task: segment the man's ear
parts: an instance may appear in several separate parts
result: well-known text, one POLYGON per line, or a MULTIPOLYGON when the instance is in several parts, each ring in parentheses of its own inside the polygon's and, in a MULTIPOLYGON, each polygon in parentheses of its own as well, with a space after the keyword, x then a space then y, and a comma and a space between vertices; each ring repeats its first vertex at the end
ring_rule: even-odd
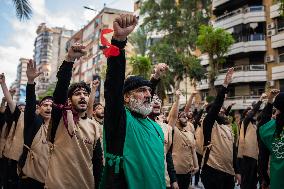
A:
POLYGON ((67 103, 68 101, 68 106, 71 106, 72 103, 71 98, 73 97, 69 97, 67 103))
POLYGON ((130 94, 129 93, 125 93, 124 96, 124 101, 125 103, 129 103, 130 99, 130 94))

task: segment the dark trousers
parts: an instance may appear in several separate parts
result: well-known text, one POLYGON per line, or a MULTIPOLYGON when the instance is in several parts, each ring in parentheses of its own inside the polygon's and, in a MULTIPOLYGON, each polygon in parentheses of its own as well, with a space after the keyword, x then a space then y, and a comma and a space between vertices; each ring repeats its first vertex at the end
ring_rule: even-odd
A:
POLYGON ((31 178, 21 178, 19 182, 19 184, 18 189, 44 189, 44 183, 42 183, 38 181, 31 178))
POLYGON ((234 176, 229 174, 215 169, 207 165, 205 165, 202 170, 201 176, 202 182, 205 188, 206 189, 234 189, 235 185, 234 178, 234 176))
POLYGON ((187 173, 189 174, 176 174, 178 186, 179 186, 179 189, 188 189, 188 188, 190 184, 191 178, 191 174, 187 173))
POLYGON ((17 172, 17 161, 9 159, 5 157, 3 159, 3 171, 4 169, 3 176, 3 188, 6 189, 16 189, 18 185, 19 178, 17 172))
POLYGON ((257 177, 257 160, 253 158, 245 156, 242 158, 241 167, 241 174, 242 178, 241 183, 241 189, 255 189, 257 188, 257 184, 258 180, 257 177))
POLYGON ((3 179, 4 169, 4 165, 3 160, 4 162, 3 158, 0 158, 0 189, 3 187, 4 177, 3 179))
MULTIPOLYGON (((199 169, 197 173, 195 175, 195 180, 194 184, 197 185, 198 185, 200 177, 200 169, 199 169)), ((201 167, 202 158, 203 156, 198 153, 197 152, 198 163, 199 167, 201 167)))

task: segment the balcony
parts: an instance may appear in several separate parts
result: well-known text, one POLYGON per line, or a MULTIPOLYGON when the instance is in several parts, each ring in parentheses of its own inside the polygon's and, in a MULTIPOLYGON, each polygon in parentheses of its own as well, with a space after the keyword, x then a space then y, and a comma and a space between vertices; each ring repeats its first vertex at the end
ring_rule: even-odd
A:
POLYGON ((241 110, 246 109, 246 108, 251 106, 253 102, 255 102, 259 100, 260 96, 236 96, 234 97, 228 97, 224 102, 224 106, 226 107, 230 105, 231 103, 235 103, 235 104, 232 108, 232 110, 241 110))
POLYGON ((236 41, 238 42, 234 44, 230 47, 230 49, 227 55, 231 55, 241 53, 253 52, 266 51, 266 45, 265 36, 262 34, 252 34, 252 35, 240 37, 240 39, 236 41))
POLYGON ((272 19, 280 16, 281 15, 280 10, 280 3, 279 3, 272 5, 270 8, 270 18, 272 19))
POLYGON ((264 22, 266 21, 265 14, 264 6, 251 6, 253 7, 241 8, 236 10, 225 14, 217 18, 216 19, 214 24, 213 22, 213 26, 225 29, 233 28, 231 27, 242 24, 253 23, 260 22, 264 22))
POLYGON ((209 64, 209 56, 207 54, 203 54, 199 57, 200 61, 200 63, 203 67, 204 66, 209 64))
POLYGON ((231 1, 229 0, 213 0, 212 3, 212 5, 213 9, 214 9, 219 6, 225 3, 231 1))
MULTIPOLYGON (((260 65, 248 65, 238 66, 234 67, 235 72, 233 76, 233 80, 232 83, 239 83, 258 82, 263 82, 267 81, 266 65, 262 64, 260 65)), ((219 74, 216 79, 214 83, 215 86, 220 85, 222 85, 226 75, 226 73, 228 69, 222 69, 224 70, 219 70, 219 74)), ((197 90, 200 90, 209 89, 209 83, 208 79, 204 79, 197 83, 197 90)))
MULTIPOLYGON (((263 82, 267 81, 266 65, 262 64, 260 65, 248 65, 238 66, 234 67, 235 72, 233 76, 233 80, 232 83, 238 83, 245 82, 243 83, 252 82, 263 82)), ((219 71, 220 74, 217 77, 215 81, 214 85, 222 85, 226 75, 227 69, 224 69, 219 71)))
POLYGON ((279 33, 271 37, 272 47, 272 48, 276 48, 283 47, 284 45, 284 33, 282 32, 283 33, 279 33))
POLYGON ((282 66, 276 66, 272 68, 272 80, 275 80, 284 79, 284 64, 280 65, 282 66))

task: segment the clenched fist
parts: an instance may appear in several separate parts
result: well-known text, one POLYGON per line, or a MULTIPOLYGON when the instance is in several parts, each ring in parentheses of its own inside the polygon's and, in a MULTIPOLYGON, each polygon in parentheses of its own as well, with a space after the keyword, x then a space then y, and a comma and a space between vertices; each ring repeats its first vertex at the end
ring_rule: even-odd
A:
POLYGON ((78 43, 73 44, 71 47, 70 47, 66 56, 65 61, 69 62, 73 62, 77 59, 79 59, 83 56, 87 54, 86 49, 85 51, 85 46, 82 45, 78 43))
POLYGON ((133 15, 125 14, 123 14, 118 17, 117 17, 113 23, 113 27, 114 31, 113 38, 120 41, 125 41, 127 37, 134 29, 137 24, 137 18, 133 15))

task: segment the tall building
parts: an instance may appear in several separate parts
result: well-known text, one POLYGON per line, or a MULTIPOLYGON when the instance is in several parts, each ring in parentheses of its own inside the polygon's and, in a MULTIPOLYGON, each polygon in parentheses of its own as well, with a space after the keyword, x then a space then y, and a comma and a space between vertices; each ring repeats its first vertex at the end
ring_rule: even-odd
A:
MULTIPOLYGON (((219 74, 214 82, 215 86, 222 85, 223 80, 229 67, 235 67, 235 72, 234 77, 229 89, 228 97, 225 102, 225 106, 232 102, 236 103, 233 109, 243 110, 252 104, 252 102, 257 101, 261 94, 269 87, 277 87, 283 90, 284 68, 283 64, 281 64, 284 60, 281 60, 281 51, 284 43, 284 35, 281 35, 281 22, 279 17, 279 8, 276 8, 277 5, 273 5, 274 0, 251 0, 247 1, 241 0, 236 1, 230 0, 213 0, 212 5, 214 17, 212 21, 213 26, 217 28, 222 28, 231 33, 235 40, 235 42, 231 47, 227 55, 226 63, 219 66, 219 74), (276 13, 270 10, 275 10, 276 13)), ((207 97, 209 87, 208 80, 204 79, 198 84, 197 88, 201 91, 203 98, 207 97)), ((208 67, 208 56, 204 55, 203 54, 201 63, 203 66, 208 67)))
MULTIPOLYGON (((102 29, 108 28, 112 28, 113 22, 118 15, 123 14, 133 14, 130 12, 124 11, 105 7, 96 15, 94 19, 89 22, 89 23, 76 33, 68 40, 66 48, 68 49, 72 44, 77 42, 82 44, 86 46, 87 54, 84 58, 82 58, 78 61, 76 61, 74 65, 73 70, 72 82, 76 82, 83 81, 89 83, 95 79, 101 80, 101 86, 103 86, 104 74, 106 66, 106 61, 107 61, 105 57, 102 53, 100 41, 100 36, 102 29)), ((100 90, 97 91, 96 100, 103 102, 103 91, 100 86, 100 90)), ((129 43, 126 48, 126 54, 132 54, 132 47, 129 43)), ((110 40, 111 34, 106 37, 110 40)))
POLYGON ((18 102, 25 102, 26 96, 26 91, 27 79, 26 72, 27 68, 27 64, 29 60, 29 59, 24 58, 20 58, 19 61, 19 63, 17 69, 17 76, 16 80, 13 84, 11 88, 13 87, 16 91, 14 98, 15 101, 18 102))
POLYGON ((75 31, 71 30, 68 30, 64 28, 57 27, 51 28, 47 27, 45 23, 41 23, 38 27, 36 32, 37 34, 34 45, 34 59, 36 63, 39 70, 44 73, 38 77, 36 88, 36 94, 40 94, 46 91, 49 85, 56 82, 56 75, 57 71, 63 60, 66 53, 66 43, 75 31))

